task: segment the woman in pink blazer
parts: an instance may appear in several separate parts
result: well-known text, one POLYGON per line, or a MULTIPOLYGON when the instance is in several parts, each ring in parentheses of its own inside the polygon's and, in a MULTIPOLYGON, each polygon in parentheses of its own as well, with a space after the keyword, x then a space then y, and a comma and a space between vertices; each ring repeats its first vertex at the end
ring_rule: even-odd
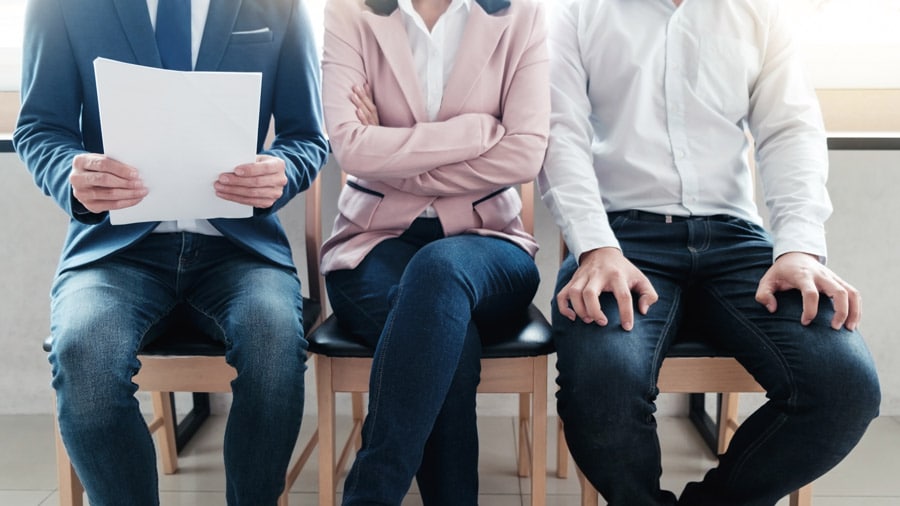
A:
POLYGON ((370 385, 369 413, 363 431, 363 444, 345 484, 343 504, 400 504, 415 476, 425 505, 477 505, 478 484, 475 403, 481 356, 480 326, 520 316, 533 298, 540 278, 532 257, 538 246, 519 221, 521 202, 514 185, 533 180, 541 167, 549 129, 549 92, 545 22, 537 0, 330 0, 326 7, 323 88, 326 124, 335 156, 349 178, 339 197, 339 213, 332 236, 323 245, 323 264, 330 301, 340 324, 376 350, 370 385))

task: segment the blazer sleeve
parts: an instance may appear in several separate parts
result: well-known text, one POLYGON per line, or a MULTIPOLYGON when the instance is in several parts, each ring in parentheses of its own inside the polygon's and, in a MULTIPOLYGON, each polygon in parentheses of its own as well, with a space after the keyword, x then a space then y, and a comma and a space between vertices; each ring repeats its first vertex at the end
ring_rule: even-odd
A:
POLYGON ((349 174, 371 180, 411 177, 438 166, 460 162, 479 156, 497 143, 504 133, 499 121, 491 115, 482 113, 467 113, 444 121, 432 122, 421 122, 409 127, 365 126, 357 119, 355 107, 350 100, 352 86, 366 84, 365 62, 362 51, 363 37, 360 26, 362 11, 355 3, 331 0, 326 4, 323 63, 323 98, 327 130, 333 150, 343 170, 349 174))
POLYGON ((487 192, 507 186, 534 180, 541 167, 548 141, 550 114, 549 61, 547 43, 547 28, 542 6, 537 4, 530 26, 513 26, 514 30, 529 30, 526 47, 511 73, 512 77, 504 94, 501 123, 503 135, 488 150, 478 156, 458 162, 440 166, 426 172, 402 179, 383 181, 391 186, 416 195, 445 196, 479 192, 487 192))
POLYGON ((79 154, 88 152, 83 142, 80 120, 82 105, 82 82, 68 37, 66 24, 58 0, 35 0, 28 3, 26 14, 21 89, 22 102, 13 139, 15 149, 43 193, 51 197, 72 218, 87 223, 99 223, 107 213, 96 214, 89 211, 75 199, 69 180, 73 159, 79 154))
POLYGON ((294 196, 308 188, 325 162, 328 154, 328 144, 322 129, 323 122, 320 95, 320 85, 319 62, 311 25, 306 10, 300 2, 293 1, 290 20, 281 49, 273 93, 274 139, 270 147, 261 153, 281 158, 285 163, 285 170, 288 181, 280 198, 270 208, 254 210, 256 215, 272 213, 280 209, 294 196))

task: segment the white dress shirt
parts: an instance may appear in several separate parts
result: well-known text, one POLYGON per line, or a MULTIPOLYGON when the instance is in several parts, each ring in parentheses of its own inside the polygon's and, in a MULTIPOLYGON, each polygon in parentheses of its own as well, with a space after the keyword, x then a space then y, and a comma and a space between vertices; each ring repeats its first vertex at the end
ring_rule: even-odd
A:
MULTIPOLYGON (((421 92, 424 99, 429 120, 434 121, 437 117, 442 102, 445 86, 450 77, 459 47, 463 39, 463 35, 471 7, 472 0, 453 0, 446 10, 438 19, 430 31, 421 16, 414 8, 411 0, 398 0, 398 5, 402 14, 415 66, 421 92)), ((422 213, 421 217, 436 218, 437 214, 433 206, 428 206, 422 213)))
POLYGON ((435 121, 440 108, 446 83, 451 73, 467 22, 472 0, 453 0, 430 31, 421 16, 414 8, 411 0, 399 0, 398 5, 402 13, 419 81, 419 85, 424 97, 429 120, 435 121))
MULTIPOLYGON (((211 0, 191 0, 191 42, 192 66, 196 65, 197 59, 211 0)), ((190 232, 211 235, 221 236, 221 233, 206 220, 178 220, 161 222, 159 226, 154 229, 153 233, 190 232)), ((156 16, 158 5, 158 0, 146 0, 152 26, 156 29, 156 16)))
POLYGON ((752 146, 745 132, 749 131, 756 142, 756 163, 770 217, 776 256, 794 250, 826 257, 824 223, 832 211, 825 185, 827 174, 826 138, 815 93, 805 78, 787 22, 776 0, 687 0, 677 9, 671 0, 557 0, 550 28, 552 101, 551 134, 544 168, 539 177, 539 188, 576 258, 586 251, 605 246, 620 247, 607 221, 606 212, 635 209, 667 215, 694 216, 725 214, 762 223, 754 199, 754 182, 749 161, 752 146))

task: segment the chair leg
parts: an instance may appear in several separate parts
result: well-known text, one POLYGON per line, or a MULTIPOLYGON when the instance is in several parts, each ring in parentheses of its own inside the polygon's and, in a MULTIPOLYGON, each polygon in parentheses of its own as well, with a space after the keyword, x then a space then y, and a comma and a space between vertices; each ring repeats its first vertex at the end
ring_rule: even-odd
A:
MULTIPOLYGON (((54 415, 58 483, 60 495, 60 506, 83 506, 83 502, 84 489, 71 463, 61 438, 58 422, 54 415)), ((54 414, 56 409, 54 404, 54 414)))
POLYGON ((173 394, 170 392, 151 392, 151 395, 155 420, 151 424, 151 432, 156 432, 161 461, 162 469, 165 474, 174 474, 178 470, 176 439, 175 433, 176 431, 175 416, 170 399, 173 394), (155 423, 158 419, 159 423, 155 423))
POLYGON ((589 482, 580 469, 576 465, 576 473, 580 484, 581 492, 581 506, 598 506, 599 500, 599 493, 594 489, 593 485, 589 482))
POLYGON ((720 413, 718 423, 718 439, 717 450, 720 455, 725 452, 738 426, 738 406, 739 394, 735 392, 722 393, 721 400, 720 413))
POLYGON ((532 506, 545 506, 546 502, 547 425, 547 356, 543 355, 534 358, 534 374, 531 433, 531 490, 532 506))
POLYGON ((808 484, 796 491, 790 494, 790 506, 811 506, 812 500, 812 484, 808 484))
MULTIPOLYGON (((363 394, 360 392, 352 392, 351 397, 353 426, 361 428, 364 422, 365 412, 364 414, 363 399, 363 394)), ((357 452, 360 450, 362 444, 361 429, 354 438, 354 447, 357 452)))
POLYGON ((566 479, 568 476, 568 462, 569 452, 565 438, 565 435, 562 420, 558 418, 557 429, 557 477, 561 479, 566 479))
POLYGON ((531 405, 529 393, 519 393, 519 400, 518 429, 518 468, 517 472, 519 477, 529 477, 529 462, 533 460, 529 446, 528 433, 531 425, 530 421, 531 405))
POLYGON ((320 355, 316 355, 316 376, 318 403, 319 462, 319 506, 334 506, 336 501, 335 434, 335 403, 332 382, 332 366, 330 358, 320 355))
POLYGON ((318 428, 311 436, 309 440, 303 449, 300 455, 288 471, 286 476, 284 489, 278 500, 277 506, 288 506, 289 500, 289 494, 292 487, 318 443, 318 428))

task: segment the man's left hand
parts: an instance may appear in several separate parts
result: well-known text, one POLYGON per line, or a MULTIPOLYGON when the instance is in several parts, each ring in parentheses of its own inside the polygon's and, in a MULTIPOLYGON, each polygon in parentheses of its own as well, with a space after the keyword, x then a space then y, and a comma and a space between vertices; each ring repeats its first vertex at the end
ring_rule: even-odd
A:
POLYGON ((221 174, 215 184, 216 195, 223 199, 264 209, 272 206, 283 194, 284 188, 288 181, 285 172, 285 164, 283 160, 269 155, 258 155, 255 163, 239 165, 231 172, 221 174))
POLYGON ((853 331, 861 320, 861 296, 858 290, 840 278, 810 254, 798 252, 791 252, 778 257, 774 263, 760 281, 756 296, 756 300, 771 312, 775 312, 777 308, 775 293, 795 289, 802 293, 803 309, 800 322, 806 326, 816 317, 820 293, 831 298, 835 312, 830 325, 835 329, 839 329, 843 326, 853 331))

